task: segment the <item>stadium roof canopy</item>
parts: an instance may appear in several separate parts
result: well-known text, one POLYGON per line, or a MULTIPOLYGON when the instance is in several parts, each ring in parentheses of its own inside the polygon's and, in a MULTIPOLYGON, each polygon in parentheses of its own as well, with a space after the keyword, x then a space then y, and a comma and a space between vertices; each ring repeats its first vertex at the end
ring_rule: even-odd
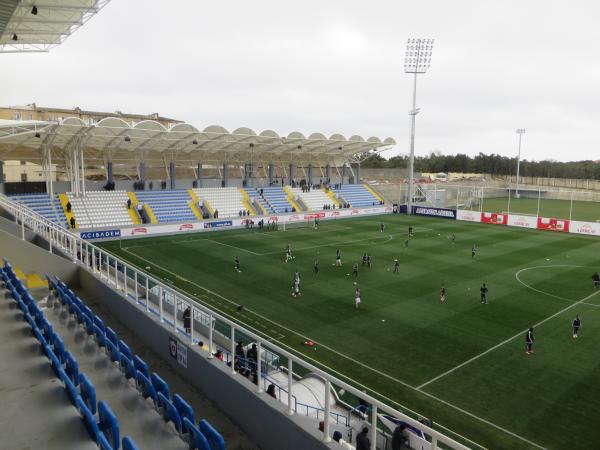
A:
POLYGON ((313 133, 307 136, 295 131, 286 136, 280 136, 274 131, 268 130, 258 133, 248 128, 239 128, 231 132, 220 126, 214 125, 200 130, 187 123, 178 123, 167 128, 152 119, 131 124, 118 117, 109 117, 90 125, 78 118, 70 117, 59 122, 45 121, 24 121, 0 120, 0 160, 25 160, 33 162, 41 161, 43 155, 49 151, 56 156, 66 156, 74 150, 83 151, 87 164, 103 163, 108 160, 117 161, 125 164, 139 160, 156 161, 172 160, 176 162, 213 161, 282 160, 293 161, 320 161, 341 164, 345 162, 360 162, 372 154, 388 149, 396 143, 391 137, 383 140, 376 137, 365 138, 355 135, 347 138, 338 133, 327 137, 321 133, 313 133))
POLYGON ((59 45, 105 6, 111 0, 1 0, 0 5, 0 53, 21 52, 45 52, 59 45))

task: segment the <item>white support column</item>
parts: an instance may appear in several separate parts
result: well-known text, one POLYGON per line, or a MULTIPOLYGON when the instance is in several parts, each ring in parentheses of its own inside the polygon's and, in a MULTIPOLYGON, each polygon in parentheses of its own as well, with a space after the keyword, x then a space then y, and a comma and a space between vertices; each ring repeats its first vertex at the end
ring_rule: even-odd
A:
POLYGON ((162 286, 159 285, 159 317, 161 324, 163 321, 163 291, 162 286))
POLYGON ((539 217, 540 215, 540 208, 541 192, 541 188, 538 188, 538 197, 537 208, 536 217, 539 217))
POLYGON ((138 297, 139 299, 138 292, 138 274, 137 270, 134 269, 134 287, 135 303, 138 304, 138 297))
POLYGON ((91 256, 92 260, 92 273, 96 274, 96 266, 97 268, 96 261, 95 248, 92 248, 92 252, 91 256))
POLYGON ((230 339, 232 360, 231 369, 231 374, 234 375, 236 374, 235 365, 235 349, 236 345, 235 338, 235 328, 232 324, 231 327, 231 332, 230 339))
POLYGON ((330 442, 331 440, 330 432, 331 406, 331 384, 329 380, 326 380, 325 385, 325 395, 324 418, 324 426, 323 430, 324 430, 323 442, 330 442))
POLYGON ((213 357, 213 316, 210 312, 209 319, 209 359, 212 359, 213 357))
POLYGON ((261 355, 262 345, 260 341, 258 341, 257 350, 257 359, 256 364, 257 372, 257 392, 260 393, 262 392, 262 378, 261 355))
POLYGON ((124 264, 124 294, 127 299, 128 294, 127 271, 127 266, 128 265, 124 264))
POLYGON ((119 288, 118 271, 118 263, 117 258, 114 258, 115 268, 115 289, 118 290, 119 288))
POLYGON ((293 362, 291 358, 288 358, 288 412, 287 410, 288 415, 293 415, 294 413, 294 405, 292 405, 293 399, 292 389, 293 379, 293 362))
POLYGON ((25 224, 24 211, 22 208, 21 213, 21 236, 22 240, 25 240, 25 224))
POLYGON ((178 333, 177 322, 178 303, 178 299, 175 295, 175 297, 173 301, 173 321, 174 333, 176 334, 178 333))
POLYGON ((186 306, 190 308, 190 334, 191 344, 194 345, 194 308, 192 304, 188 304, 188 306, 186 306))
POLYGON ((146 311, 148 312, 150 311, 149 302, 149 283, 148 278, 149 277, 145 276, 145 293, 146 311))
POLYGON ((438 448, 438 443, 437 438, 433 437, 432 436, 431 450, 437 450, 438 448))
POLYGON ((370 443, 370 450, 377 450, 376 446, 377 432, 378 409, 376 405, 371 405, 372 409, 371 418, 370 443))

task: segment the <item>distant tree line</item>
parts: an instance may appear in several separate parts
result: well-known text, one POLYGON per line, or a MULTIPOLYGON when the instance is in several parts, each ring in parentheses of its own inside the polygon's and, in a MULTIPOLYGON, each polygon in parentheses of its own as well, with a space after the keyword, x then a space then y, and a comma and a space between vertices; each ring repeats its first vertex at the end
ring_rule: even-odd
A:
MULTIPOLYGON (((517 158, 510 158, 495 154, 487 155, 480 153, 473 157, 464 154, 448 155, 443 155, 432 153, 424 157, 415 157, 415 171, 435 173, 443 172, 474 173, 482 173, 496 175, 516 175, 517 158)), ((583 161, 561 162, 548 160, 540 161, 521 160, 520 176, 559 178, 586 179, 600 179, 600 163, 589 160, 583 161)), ((408 168, 408 156, 395 156, 387 159, 379 155, 374 155, 361 165, 365 168, 408 168)))

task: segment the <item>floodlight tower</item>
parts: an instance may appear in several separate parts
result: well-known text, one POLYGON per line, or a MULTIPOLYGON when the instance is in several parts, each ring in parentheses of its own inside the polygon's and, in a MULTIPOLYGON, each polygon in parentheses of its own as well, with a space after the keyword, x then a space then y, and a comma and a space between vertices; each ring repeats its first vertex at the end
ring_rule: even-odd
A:
POLYGON ((520 166, 520 161, 521 147, 522 135, 526 133, 526 131, 524 128, 516 129, 516 133, 518 134, 518 158, 517 165, 516 184, 516 188, 515 197, 519 199, 519 188, 520 166))
POLYGON ((410 38, 407 43, 404 65, 405 73, 413 74, 414 78, 413 85, 413 89, 412 108, 409 112, 411 119, 410 156, 409 165, 409 180, 408 203, 408 214, 412 214, 412 210, 414 193, 414 157, 415 135, 415 125, 416 117, 420 109, 416 107, 416 98, 417 74, 425 74, 430 65, 434 39, 418 39, 410 38))

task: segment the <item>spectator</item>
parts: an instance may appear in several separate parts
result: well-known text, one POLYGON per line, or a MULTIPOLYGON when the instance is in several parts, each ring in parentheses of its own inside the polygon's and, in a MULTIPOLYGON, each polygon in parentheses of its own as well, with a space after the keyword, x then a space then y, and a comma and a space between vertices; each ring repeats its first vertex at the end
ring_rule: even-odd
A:
POLYGON ((184 328, 187 334, 191 332, 191 307, 187 306, 183 313, 183 318, 184 328))
POLYGON ((267 394, 276 399, 277 399, 277 397, 275 391, 275 386, 274 384, 270 384, 267 389, 267 394))
POLYGON ((364 427, 361 432, 357 435, 356 442, 356 450, 370 450, 370 440, 368 437, 368 431, 369 431, 367 427, 364 427))
POLYGON ((242 211, 240 209, 239 213, 239 217, 243 216, 242 215, 242 211))
POLYGON ((256 368, 258 354, 257 356, 257 348, 256 344, 252 344, 252 348, 248 350, 247 355, 248 364, 252 372, 255 372, 256 368))
POLYGON ((235 349, 235 357, 238 358, 244 359, 246 358, 246 354, 242 341, 239 341, 236 346, 235 349))
POLYGON ((70 220, 70 223, 71 229, 75 229, 76 227, 75 217, 74 219, 73 215, 70 220))
POLYGON ((392 437, 392 450, 401 450, 404 448, 410 448, 408 445, 408 439, 405 433, 406 425, 402 423, 394 429, 392 437))
POLYGON ((214 355, 218 360, 223 361, 224 357, 222 350, 217 350, 217 351, 214 355))
POLYGON ((335 442, 339 443, 342 448, 348 450, 355 450, 354 447, 347 442, 342 438, 342 434, 341 432, 336 430, 333 434, 333 437, 332 437, 335 442))
POLYGON ((153 188, 153 183, 151 180, 149 183, 149 190, 152 190, 153 188))
POLYGON ((128 210, 132 208, 131 207, 132 203, 130 198, 128 198, 127 203, 127 208, 128 210))
POLYGON ((66 205, 66 209, 68 213, 70 213, 72 208, 72 206, 69 200, 66 205))

